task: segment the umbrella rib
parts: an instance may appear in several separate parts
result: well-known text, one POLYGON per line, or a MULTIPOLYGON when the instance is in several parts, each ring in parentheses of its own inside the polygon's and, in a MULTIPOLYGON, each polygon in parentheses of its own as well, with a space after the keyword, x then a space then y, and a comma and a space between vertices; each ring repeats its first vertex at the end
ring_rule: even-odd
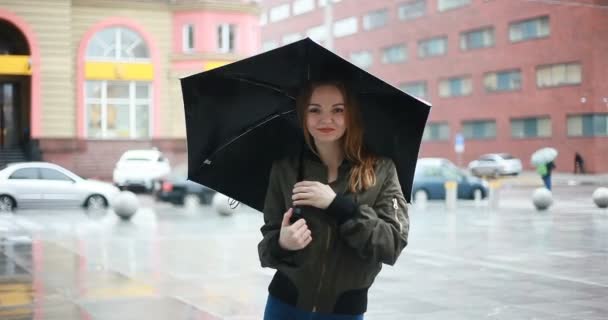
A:
POLYGON ((238 76, 235 78, 240 81, 246 82, 251 84, 269 89, 275 91, 284 95, 293 100, 295 100, 295 97, 286 92, 285 91, 270 84, 246 78, 238 76))
POLYGON ((246 135, 250 132, 277 118, 295 112, 295 110, 289 110, 278 114, 274 114, 270 116, 258 123, 252 126, 240 134, 224 144, 215 151, 208 157, 202 162, 201 169, 205 165, 209 165, 213 162, 210 159, 237 140, 246 135))

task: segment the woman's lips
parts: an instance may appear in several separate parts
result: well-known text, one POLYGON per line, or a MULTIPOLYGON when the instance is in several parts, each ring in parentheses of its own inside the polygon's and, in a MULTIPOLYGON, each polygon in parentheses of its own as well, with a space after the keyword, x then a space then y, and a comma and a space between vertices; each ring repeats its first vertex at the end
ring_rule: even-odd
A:
POLYGON ((321 129, 316 129, 319 131, 325 133, 330 133, 334 131, 335 131, 335 129, 329 128, 319 128, 321 129))

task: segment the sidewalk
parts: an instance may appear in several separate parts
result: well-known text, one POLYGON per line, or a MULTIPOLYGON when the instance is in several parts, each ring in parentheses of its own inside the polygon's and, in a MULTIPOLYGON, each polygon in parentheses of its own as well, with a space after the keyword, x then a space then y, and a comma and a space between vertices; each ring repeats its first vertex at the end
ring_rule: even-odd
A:
MULTIPOLYGON (((587 185, 601 187, 608 187, 608 174, 579 174, 556 172, 552 176, 552 184, 558 186, 568 186, 587 185)), ((500 178, 501 183, 513 186, 524 187, 539 187, 544 186, 540 177, 535 171, 525 171, 517 176, 508 176, 500 178)))

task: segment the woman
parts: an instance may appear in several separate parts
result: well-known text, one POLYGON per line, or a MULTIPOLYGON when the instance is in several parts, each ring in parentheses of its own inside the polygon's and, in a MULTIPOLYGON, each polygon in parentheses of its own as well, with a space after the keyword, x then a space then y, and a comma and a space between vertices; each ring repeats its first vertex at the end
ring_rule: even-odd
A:
POLYGON ((265 223, 261 230, 264 237, 259 246, 259 254, 262 266, 278 269, 270 285, 264 319, 362 319, 367 307, 367 292, 384 263, 393 265, 406 244, 409 227, 406 202, 402 193, 394 164, 391 160, 376 157, 368 152, 363 145, 363 133, 361 120, 356 103, 341 82, 326 82, 311 85, 303 90, 297 101, 297 109, 307 144, 302 154, 277 161, 273 165, 265 201, 264 214, 265 223), (294 222, 294 207, 301 209, 301 219, 294 222))

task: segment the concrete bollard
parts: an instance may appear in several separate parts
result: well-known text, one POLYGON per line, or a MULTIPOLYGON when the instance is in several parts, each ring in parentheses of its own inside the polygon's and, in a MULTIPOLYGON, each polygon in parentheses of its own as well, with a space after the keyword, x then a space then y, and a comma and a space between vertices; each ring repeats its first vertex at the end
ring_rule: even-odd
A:
POLYGON ((457 198, 457 182, 455 181, 446 181, 444 184, 445 192, 445 196, 446 208, 450 210, 452 210, 456 208, 457 198))
POLYGON ((426 191, 422 190, 418 190, 414 195, 414 203, 415 207, 423 210, 427 208, 428 200, 428 195, 426 191))
POLYGON ((592 198, 594 202, 598 207, 603 209, 608 208, 608 188, 602 187, 600 187, 595 190, 592 195, 592 198))
POLYGON ((494 180, 489 182, 488 201, 489 206, 493 209, 497 209, 499 207, 500 197, 500 193, 501 185, 500 181, 494 180))
POLYGON ((232 215, 234 213, 234 209, 230 208, 230 198, 225 195, 218 192, 213 196, 212 203, 212 208, 221 215, 228 216, 232 215))
POLYGON ((542 188, 538 188, 533 192, 532 199, 533 203, 537 210, 542 211, 547 209, 552 205, 553 201, 552 195, 551 191, 543 187, 542 188))
POLYGON ((139 205, 137 197, 133 192, 129 191, 121 191, 113 200, 112 205, 115 213, 123 220, 129 220, 135 214, 138 209, 139 205))
POLYGON ((473 198, 475 207, 481 207, 482 193, 482 191, 478 189, 473 191, 473 198))

